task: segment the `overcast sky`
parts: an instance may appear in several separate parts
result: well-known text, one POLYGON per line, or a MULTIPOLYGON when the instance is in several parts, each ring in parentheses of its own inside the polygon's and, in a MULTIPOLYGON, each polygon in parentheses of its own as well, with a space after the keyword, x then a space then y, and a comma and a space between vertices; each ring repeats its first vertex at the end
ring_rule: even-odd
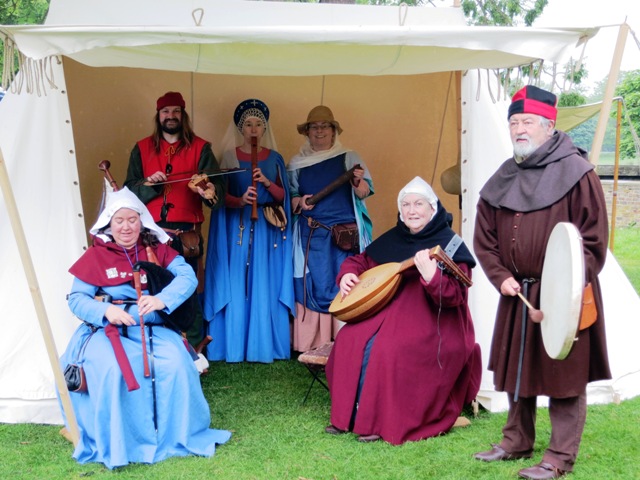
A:
MULTIPOLYGON (((544 10, 542 15, 533 26, 542 27, 560 26, 564 27, 583 26, 597 26, 602 27, 597 35, 589 41, 585 52, 587 67, 589 74, 587 85, 591 85, 607 76, 610 70, 618 33, 618 26, 626 20, 630 28, 640 39, 640 0, 602 0, 598 1, 578 0, 549 0, 549 4, 544 10)), ((626 71, 640 69, 640 48, 630 33, 626 40, 621 67, 621 71, 626 71)))

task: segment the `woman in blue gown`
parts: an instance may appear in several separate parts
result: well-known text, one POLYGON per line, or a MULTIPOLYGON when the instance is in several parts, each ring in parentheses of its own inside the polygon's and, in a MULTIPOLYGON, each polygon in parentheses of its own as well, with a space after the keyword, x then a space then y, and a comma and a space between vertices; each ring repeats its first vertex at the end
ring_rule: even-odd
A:
POLYGON ((133 193, 126 188, 109 195, 106 206, 90 233, 94 236, 94 243, 69 270, 75 277, 68 301, 71 311, 83 322, 73 335, 61 359, 62 367, 74 363, 82 364, 86 378, 87 392, 69 392, 79 426, 79 438, 73 456, 79 463, 100 462, 110 469, 133 463, 154 463, 173 456, 199 455, 213 456, 217 444, 224 444, 232 436, 229 431, 209 429, 211 420, 209 406, 203 394, 194 360, 180 334, 166 325, 164 319, 193 294, 197 283, 193 270, 178 253, 164 244, 170 238, 153 221, 147 209, 133 193), (137 261, 155 261, 174 275, 173 280, 155 295, 149 295, 146 272, 141 273, 141 295, 139 299, 133 280, 133 268, 137 261), (149 377, 145 376, 142 351, 146 351, 149 377), (142 340, 141 315, 144 321, 144 350, 142 340))
POLYGON ((277 359, 290 359, 290 319, 294 305, 290 223, 290 201, 284 160, 276 150, 273 133, 268 123, 270 109, 259 99, 247 99, 238 105, 224 140, 221 167, 225 169, 241 168, 245 170, 227 175, 228 182, 224 208, 212 212, 205 272, 204 313, 209 323, 208 332, 214 339, 207 349, 208 359, 235 362, 244 361, 270 363, 277 359), (278 204, 286 224, 279 227, 267 222, 264 209, 269 205, 278 204), (257 138, 257 168, 252 169, 251 137, 257 138), (257 202, 257 219, 252 221, 252 205, 257 202))
POLYGON ((287 166, 294 213, 298 214, 293 226, 294 270, 294 280, 296 303, 296 313, 293 328, 293 349, 302 352, 319 346, 333 339, 343 323, 332 316, 327 310, 339 290, 335 280, 343 261, 348 257, 360 252, 372 241, 372 223, 364 200, 373 194, 373 183, 367 167, 357 152, 343 147, 339 139, 342 129, 329 108, 321 105, 313 108, 308 114, 306 122, 297 125, 298 132, 306 137, 305 143, 287 166), (354 251, 341 250, 331 239, 331 227, 350 223, 357 224, 358 248, 354 251), (347 171, 355 167, 353 178, 313 205, 307 204, 307 200, 324 189, 347 171))

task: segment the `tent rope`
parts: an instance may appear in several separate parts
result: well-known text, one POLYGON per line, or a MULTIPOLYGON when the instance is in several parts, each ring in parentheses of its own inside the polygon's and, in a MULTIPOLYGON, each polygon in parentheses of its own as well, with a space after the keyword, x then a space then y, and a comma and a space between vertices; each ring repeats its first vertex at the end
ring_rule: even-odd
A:
POLYGON ((491 74, 491 70, 487 69, 486 68, 487 80, 487 89, 491 99, 494 104, 496 103, 496 97, 494 97, 491 84, 491 80, 490 76, 491 74))
POLYGON ((500 77, 500 69, 497 69, 493 70, 493 73, 498 80, 497 84, 497 88, 498 92, 497 95, 497 99, 500 100, 502 93, 502 83, 500 77))
POLYGON ((19 94, 24 90, 29 94, 36 93, 38 96, 47 95, 47 90, 53 90, 58 88, 55 82, 53 64, 54 61, 61 65, 60 57, 53 55, 37 60, 27 57, 18 49, 14 41, 6 35, 3 39, 4 53, 4 65, 0 82, 3 89, 8 90, 15 94, 19 94))
POLYGON ((440 125, 440 130, 438 139, 438 143, 436 147, 436 157, 433 168, 429 183, 433 185, 436 173, 440 158, 441 147, 444 133, 444 128, 448 105, 450 99, 451 89, 454 80, 453 73, 454 72, 450 72, 450 79, 448 85, 444 107, 442 113, 440 125))
POLYGON ((626 105, 624 98, 621 98, 626 121, 632 136, 635 149, 636 153, 636 157, 640 157, 640 140, 632 122, 630 117, 629 110, 626 105))
POLYGON ((408 7, 407 3, 403 2, 402 2, 397 6, 399 7, 398 11, 399 17, 399 26, 404 26, 408 12, 408 7))
POLYGON ((640 42, 637 37, 635 33, 631 28, 629 31, 631 34, 635 42, 637 47, 640 49, 640 42))
POLYGON ((3 59, 3 70, 0 85, 4 90, 8 90, 9 85, 10 85, 13 78, 13 69, 15 50, 15 44, 6 34, 3 38, 3 50, 4 54, 3 59))
POLYGON ((192 11, 192 17, 196 26, 200 26, 204 16, 204 9, 202 8, 197 8, 192 11))

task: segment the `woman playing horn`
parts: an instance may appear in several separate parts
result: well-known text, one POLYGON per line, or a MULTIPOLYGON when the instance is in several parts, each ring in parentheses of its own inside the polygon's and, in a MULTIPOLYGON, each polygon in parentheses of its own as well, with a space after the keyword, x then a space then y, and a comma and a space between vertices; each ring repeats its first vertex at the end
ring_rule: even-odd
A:
POLYGON ((363 250, 371 241, 372 223, 369 217, 364 199, 373 194, 373 182, 365 164, 356 152, 343 147, 339 139, 342 129, 327 106, 317 106, 309 112, 306 122, 297 125, 298 132, 306 137, 306 142, 287 165, 294 212, 299 214, 293 228, 294 252, 294 277, 296 312, 293 328, 293 349, 302 352, 316 347, 333 339, 342 323, 332 317, 328 310, 339 289, 335 284, 335 277, 344 259, 363 250), (353 238, 357 240, 348 251, 342 249, 333 241, 331 229, 348 224, 353 226, 353 238), (354 166, 353 178, 334 190, 317 203, 307 203, 308 199, 321 192, 354 166))
POLYGON ((327 379, 331 394, 331 424, 326 429, 326 433, 335 434, 351 431, 359 435, 358 440, 364 442, 382 439, 394 445, 440 435, 450 430, 465 407, 478 393, 481 376, 481 357, 467 303, 468 289, 458 280, 438 267, 437 260, 430 258, 429 249, 439 244, 466 275, 470 276, 475 260, 463 242, 453 251, 458 237, 450 227, 451 215, 445 210, 428 184, 417 176, 400 191, 398 198, 399 220, 396 226, 385 233, 367 247, 364 253, 348 258, 342 265, 338 277, 341 293, 347 296, 362 273, 379 264, 402 261, 413 256, 417 268, 405 271, 398 290, 389 303, 376 314, 359 322, 346 324, 338 334, 326 367, 327 379))
POLYGON ((284 159, 276 150, 275 139, 269 121, 270 113, 266 104, 258 99, 246 99, 237 106, 223 142, 222 168, 242 168, 246 171, 227 176, 228 192, 225 197, 225 207, 212 212, 206 264, 204 311, 209 333, 216 340, 207 349, 208 359, 235 362, 248 361, 266 363, 290 358, 290 335, 289 318, 294 308, 293 284, 292 280, 290 202, 284 159), (283 221, 276 226, 269 221, 269 212, 277 212, 283 221))

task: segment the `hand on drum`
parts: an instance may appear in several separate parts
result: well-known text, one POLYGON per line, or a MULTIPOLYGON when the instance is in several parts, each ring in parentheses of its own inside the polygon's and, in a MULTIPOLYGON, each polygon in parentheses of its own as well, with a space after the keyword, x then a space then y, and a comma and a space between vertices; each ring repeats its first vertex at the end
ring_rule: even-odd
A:
POLYGON ((340 285, 340 290, 342 298, 346 297, 350 292, 353 287, 360 282, 358 276, 352 273, 347 273, 341 278, 340 285))
POLYGON ((437 264, 438 263, 436 259, 431 257, 430 253, 430 249, 426 249, 416 253, 414 257, 414 261, 417 268, 425 282, 429 283, 433 278, 435 274, 438 267, 437 264))

